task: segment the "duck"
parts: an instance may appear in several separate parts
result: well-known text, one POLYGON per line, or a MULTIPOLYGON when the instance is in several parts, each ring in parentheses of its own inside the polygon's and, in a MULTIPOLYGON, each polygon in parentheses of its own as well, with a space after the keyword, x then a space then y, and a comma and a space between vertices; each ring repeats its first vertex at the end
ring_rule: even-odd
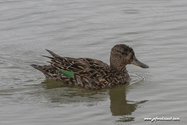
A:
POLYGON ((43 56, 50 59, 48 63, 50 64, 41 66, 42 65, 31 64, 32 67, 42 72, 46 77, 46 78, 62 82, 65 84, 69 85, 73 85, 88 89, 96 90, 105 89, 113 87, 117 85, 128 83, 130 79, 128 72, 126 68, 126 65, 131 64, 133 64, 142 68, 149 68, 149 66, 139 61, 136 57, 133 49, 127 45, 125 44, 117 44, 111 49, 110 60, 110 65, 102 61, 96 59, 88 58, 80 58, 64 57, 60 56, 55 53, 51 51, 46 49, 51 55, 52 56, 43 56))

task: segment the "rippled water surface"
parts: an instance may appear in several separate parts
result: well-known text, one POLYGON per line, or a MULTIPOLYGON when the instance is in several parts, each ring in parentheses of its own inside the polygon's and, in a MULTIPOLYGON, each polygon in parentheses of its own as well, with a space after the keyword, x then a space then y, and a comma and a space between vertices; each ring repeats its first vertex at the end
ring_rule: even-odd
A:
POLYGON ((3 125, 67 125, 73 125, 77 124, 82 125, 113 125, 133 124, 142 125, 151 124, 151 121, 144 121, 144 118, 167 117, 173 117, 180 118, 180 121, 157 121, 157 124, 186 124, 187 108, 186 92, 187 70, 187 56, 186 52, 187 44, 187 1, 183 0, 167 0, 163 1, 159 0, 143 0, 139 1, 131 0, 71 0, 54 1, 50 0, 1 0, 0 5, 0 85, 0 124, 3 125), (65 86, 61 83, 46 79, 42 73, 30 67, 30 64, 38 64, 42 65, 47 64, 48 59, 42 57, 41 55, 49 55, 44 49, 52 50, 62 56, 95 58, 103 61, 109 63, 110 50, 114 45, 120 43, 127 44, 133 48, 139 60, 149 65, 150 69, 142 69, 139 67, 128 65, 127 68, 131 77, 130 83, 105 90, 95 91, 72 87, 65 86))

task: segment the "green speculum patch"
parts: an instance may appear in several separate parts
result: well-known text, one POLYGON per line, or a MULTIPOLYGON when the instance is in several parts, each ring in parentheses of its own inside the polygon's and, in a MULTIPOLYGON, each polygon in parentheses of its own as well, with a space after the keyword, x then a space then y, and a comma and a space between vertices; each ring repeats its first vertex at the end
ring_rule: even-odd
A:
POLYGON ((74 74, 74 72, 67 71, 60 69, 60 73, 61 72, 66 76, 70 78, 72 78, 74 74))

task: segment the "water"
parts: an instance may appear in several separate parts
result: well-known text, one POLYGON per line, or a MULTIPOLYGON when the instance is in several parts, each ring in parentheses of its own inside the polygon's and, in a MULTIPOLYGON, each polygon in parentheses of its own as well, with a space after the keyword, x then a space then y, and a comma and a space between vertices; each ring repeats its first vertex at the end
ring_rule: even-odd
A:
POLYGON ((151 121, 144 121, 144 118, 167 117, 173 117, 180 118, 180 121, 157 121, 157 124, 186 124, 187 107, 186 90, 187 73, 186 66, 187 61, 186 54, 187 42, 186 44, 187 23, 187 2, 183 0, 179 1, 175 0, 171 1, 154 1, 144 0, 138 1, 120 0, 116 1, 112 0, 108 1, 80 0, 67 1, 37 0, 5 0, 0 2, 0 76, 0 125, 50 125, 52 124, 59 125, 63 124, 68 125, 80 124, 81 125, 95 124, 104 125, 109 124, 113 125, 134 124, 142 125, 151 124, 151 121), (50 80, 46 80, 43 74, 29 66, 31 64, 47 64, 48 59, 41 57, 41 55, 49 55, 44 49, 52 50, 62 56, 79 57, 87 57, 99 59, 105 62, 109 63, 109 58, 110 50, 114 45, 121 43, 127 44, 133 48, 139 60, 149 65, 150 69, 143 69, 129 65, 127 68, 131 77, 131 82, 127 85, 118 86, 111 89, 96 91, 87 90, 74 87, 69 87, 65 86, 61 83, 50 80))

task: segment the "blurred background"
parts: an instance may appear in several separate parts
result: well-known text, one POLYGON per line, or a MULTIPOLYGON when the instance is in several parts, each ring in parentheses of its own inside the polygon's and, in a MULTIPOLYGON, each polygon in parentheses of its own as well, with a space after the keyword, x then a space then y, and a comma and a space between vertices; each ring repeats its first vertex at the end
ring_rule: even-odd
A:
POLYGON ((0 106, 0 125, 50 125, 52 124, 59 125, 63 124, 68 125, 86 125, 90 124, 109 125, 133 124, 142 125, 150 124, 150 121, 143 121, 147 117, 151 118, 158 117, 173 117, 180 118, 180 121, 162 121, 156 123, 158 124, 185 124, 187 115, 186 100, 187 91, 186 90, 187 72, 186 68, 187 58, 186 50, 187 46, 187 1, 183 0, 169 0, 165 1, 157 0, 143 0, 139 1, 131 0, 61 0, 1 0, 0 5, 0 106), (127 44, 133 48, 138 59, 151 67, 146 69, 130 65, 126 66, 131 78, 130 84, 119 86, 109 89, 98 91, 94 91, 73 87, 64 86, 63 83, 45 79, 44 75, 40 72, 30 67, 30 64, 35 64, 46 65, 48 60, 40 55, 49 55, 44 49, 49 49, 62 56, 77 57, 87 57, 101 60, 109 64, 110 49, 116 44, 127 44))

